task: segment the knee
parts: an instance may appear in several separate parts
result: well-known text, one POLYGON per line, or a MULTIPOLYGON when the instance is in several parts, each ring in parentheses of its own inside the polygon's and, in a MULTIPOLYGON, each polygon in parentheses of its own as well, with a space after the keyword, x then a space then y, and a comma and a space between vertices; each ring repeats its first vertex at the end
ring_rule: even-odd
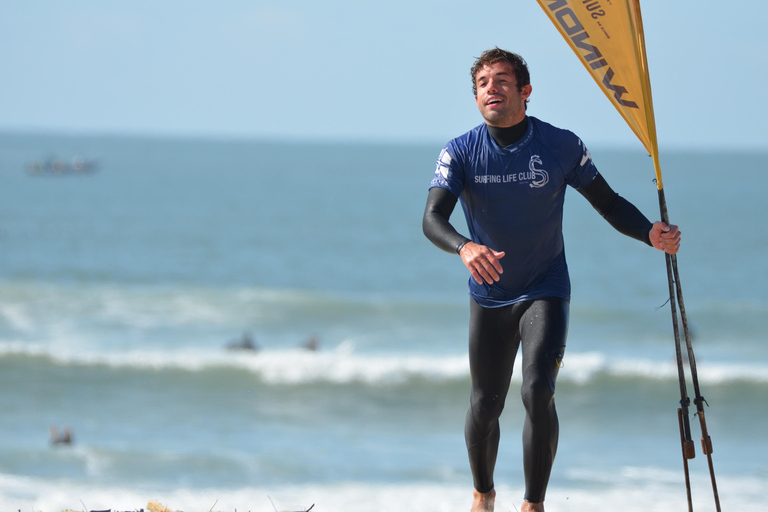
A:
POLYGON ((555 390, 555 382, 549 375, 549 371, 542 371, 533 367, 527 367, 524 373, 521 391, 522 400, 527 412, 530 417, 535 418, 540 416, 548 410, 553 402, 555 390))
POLYGON ((504 399, 498 395, 485 395, 472 402, 470 411, 475 427, 479 430, 484 431, 493 426, 500 417, 504 407, 504 399))

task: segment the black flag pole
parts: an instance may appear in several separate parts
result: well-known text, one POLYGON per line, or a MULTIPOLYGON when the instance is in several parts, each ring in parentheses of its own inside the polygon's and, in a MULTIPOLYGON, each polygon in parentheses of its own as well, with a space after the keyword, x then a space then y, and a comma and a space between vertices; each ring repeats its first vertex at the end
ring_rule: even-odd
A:
POLYGON ((688 357, 695 397, 694 402, 696 408, 702 435, 701 440, 703 453, 707 456, 707 460, 714 497, 717 512, 721 512, 720 504, 712 456, 713 450, 712 442, 708 432, 705 415, 704 406, 707 402, 700 392, 696 363, 686 314, 677 264, 677 260, 676 255, 671 255, 671 259, 678 303, 680 310, 688 357))
MULTIPOLYGON (((713 450, 711 438, 708 432, 704 411, 705 400, 700 391, 695 357, 686 313, 677 263, 677 255, 665 253, 669 290, 670 304, 673 323, 673 330, 681 398, 678 412, 687 495, 689 512, 693 512, 688 460, 695 458, 695 450, 691 435, 689 416, 690 399, 687 394, 686 378, 684 368, 684 358, 682 350, 679 324, 681 320, 686 347, 686 353, 695 396, 694 400, 702 434, 701 440, 703 453, 707 456, 709 470, 716 508, 717 512, 721 512, 720 504, 712 456, 713 450)), ((664 191, 663 187, 658 189, 660 210, 662 222, 669 225, 669 218, 664 191)))

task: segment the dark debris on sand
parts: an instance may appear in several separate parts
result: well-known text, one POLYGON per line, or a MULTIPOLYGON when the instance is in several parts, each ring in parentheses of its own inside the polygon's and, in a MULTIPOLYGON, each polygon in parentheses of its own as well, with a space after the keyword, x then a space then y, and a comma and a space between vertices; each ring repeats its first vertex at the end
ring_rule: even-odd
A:
MULTIPOLYGON (((103 510, 94 510, 86 511, 85 508, 81 511, 71 510, 65 510, 61 512, 135 512, 183 512, 178 510, 174 510, 167 507, 154 500, 150 500, 146 508, 146 511, 143 508, 130 511, 121 511, 109 509, 103 510)), ((297 512, 310 512, 314 508, 314 504, 307 509, 300 511, 294 511, 297 512)), ((213 507, 207 512, 214 512, 213 507)), ((274 512, 278 512, 276 508, 274 512)), ((23 512, 20 509, 19 512, 23 512)))

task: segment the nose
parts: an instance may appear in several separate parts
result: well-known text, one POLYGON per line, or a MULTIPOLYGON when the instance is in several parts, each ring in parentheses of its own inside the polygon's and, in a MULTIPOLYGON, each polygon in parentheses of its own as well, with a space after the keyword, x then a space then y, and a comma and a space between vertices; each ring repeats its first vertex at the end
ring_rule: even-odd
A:
POLYGON ((494 79, 490 79, 489 81, 486 89, 488 93, 495 93, 499 91, 498 84, 496 80, 494 79))

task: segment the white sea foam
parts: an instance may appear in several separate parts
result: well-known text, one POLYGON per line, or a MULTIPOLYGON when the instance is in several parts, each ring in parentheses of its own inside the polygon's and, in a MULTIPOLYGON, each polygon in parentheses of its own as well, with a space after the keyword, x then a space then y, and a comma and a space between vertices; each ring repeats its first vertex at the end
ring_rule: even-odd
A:
MULTIPOLYGON (((161 350, 98 351, 94 350, 78 350, 64 346, 50 346, 13 341, 0 343, 0 357, 11 355, 22 355, 47 358, 60 365, 105 366, 124 369, 155 370, 213 371, 224 368, 253 372, 269 384, 299 384, 317 382, 327 382, 341 384, 361 382, 373 385, 398 383, 414 378, 451 381, 465 379, 469 376, 467 354, 441 355, 409 354, 377 354, 356 352, 352 341, 342 343, 336 348, 313 352, 300 349, 280 350, 262 350, 257 352, 193 349, 175 351, 161 350)), ((676 380, 679 374, 675 361, 638 358, 616 359, 600 352, 568 353, 558 379, 585 385, 598 378, 664 380, 676 380)), ((698 367, 699 382, 706 384, 718 385, 741 381, 761 384, 768 383, 768 365, 718 362, 702 364, 698 367)), ((513 378, 519 381, 521 360, 518 356, 513 378)))
MULTIPOLYGON (((7 509, 28 509, 44 512, 56 512, 67 509, 81 510, 84 506, 90 509, 137 510, 145 507, 151 498, 174 510, 194 511, 205 510, 226 512, 249 510, 254 512, 301 511, 312 508, 313 512, 358 512, 362 510, 380 512, 463 512, 471 506, 471 492, 469 484, 463 485, 431 483, 395 484, 373 484, 345 482, 327 484, 286 485, 267 488, 257 485, 247 488, 154 489, 150 488, 96 487, 68 482, 0 475, 0 499, 7 509)), ((625 512, 666 512, 687 509, 685 489, 679 474, 674 481, 666 481, 639 479, 617 475, 607 486, 586 488, 572 487, 549 488, 546 502, 548 512, 599 512, 619 509, 625 512)), ((758 477, 740 478, 720 478, 720 497, 723 510, 738 510, 742 512, 763 512, 765 508, 763 492, 766 482, 758 477)), ((692 481, 694 510, 714 510, 714 499, 706 478, 695 476, 692 481)), ((522 489, 497 486, 497 511, 520 510, 522 489)))

